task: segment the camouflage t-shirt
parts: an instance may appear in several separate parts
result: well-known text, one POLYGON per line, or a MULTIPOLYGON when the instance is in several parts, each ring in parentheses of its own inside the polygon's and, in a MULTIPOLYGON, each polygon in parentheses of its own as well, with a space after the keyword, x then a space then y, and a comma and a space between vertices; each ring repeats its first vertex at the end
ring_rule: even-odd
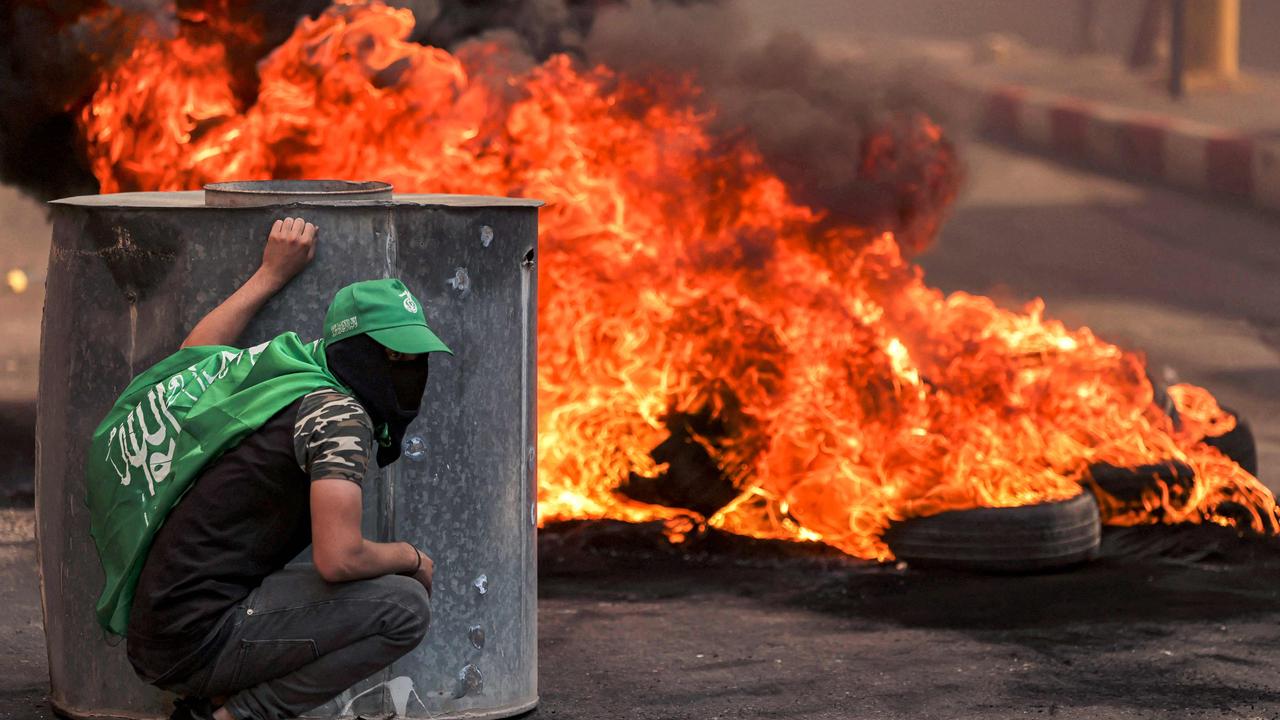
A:
POLYGON ((304 397, 298 411, 294 429, 294 452, 299 466, 313 480, 332 478, 347 479, 361 485, 367 469, 373 445, 373 430, 371 421, 366 411, 354 398, 333 390, 325 389, 313 392, 304 397))

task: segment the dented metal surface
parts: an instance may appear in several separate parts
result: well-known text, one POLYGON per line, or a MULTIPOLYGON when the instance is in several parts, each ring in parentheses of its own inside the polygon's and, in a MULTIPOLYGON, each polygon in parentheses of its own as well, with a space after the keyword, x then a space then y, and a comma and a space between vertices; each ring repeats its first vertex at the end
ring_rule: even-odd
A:
POLYGON ((456 196, 397 196, 395 202, 360 205, 298 205, 212 208, 203 206, 199 193, 148 193, 74 199, 54 204, 54 228, 43 330, 37 437, 37 506, 40 562, 54 705, 68 714, 85 717, 165 717, 171 707, 167 697, 137 680, 118 640, 105 637, 92 615, 103 575, 91 542, 81 475, 90 432, 132 376, 174 350, 193 324, 251 275, 259 261, 267 230, 277 217, 301 215, 321 227, 314 264, 267 304, 240 341, 247 346, 289 329, 314 339, 333 291, 347 282, 390 275, 401 277, 422 299, 430 322, 457 354, 432 357, 431 378, 422 413, 406 434, 403 458, 366 486, 365 531, 369 537, 406 539, 425 549, 437 561, 432 626, 426 642, 387 669, 352 688, 309 716, 507 717, 536 705, 535 441, 536 437, 536 206, 534 201, 456 196))

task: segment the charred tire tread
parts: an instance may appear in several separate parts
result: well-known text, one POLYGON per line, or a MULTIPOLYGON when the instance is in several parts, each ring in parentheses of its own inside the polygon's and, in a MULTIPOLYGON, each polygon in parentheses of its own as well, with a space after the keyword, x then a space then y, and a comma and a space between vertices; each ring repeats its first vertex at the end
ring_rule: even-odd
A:
POLYGON ((1251 427, 1244 417, 1231 408, 1222 405, 1222 410, 1231 414, 1236 418, 1237 424, 1233 430, 1221 436, 1205 438, 1204 443, 1216 448, 1239 465, 1245 470, 1256 477, 1258 473, 1258 460, 1256 443, 1251 427))
POLYGON ((885 540, 896 557, 910 564, 954 567, 958 569, 1003 573, 1030 572, 1055 569, 1077 564, 1097 557, 1101 538, 1101 526, 1097 502, 1088 491, 1068 500, 1015 508, 982 508, 941 513, 937 515, 895 523, 885 534, 885 540))

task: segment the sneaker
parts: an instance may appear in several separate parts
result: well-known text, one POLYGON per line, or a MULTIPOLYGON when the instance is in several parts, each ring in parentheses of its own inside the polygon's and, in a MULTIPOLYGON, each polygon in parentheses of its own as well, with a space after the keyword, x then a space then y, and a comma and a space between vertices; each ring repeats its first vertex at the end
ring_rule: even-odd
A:
POLYGON ((215 708, 209 698, 197 697, 179 698, 174 701, 175 708, 168 720, 212 720, 215 708))

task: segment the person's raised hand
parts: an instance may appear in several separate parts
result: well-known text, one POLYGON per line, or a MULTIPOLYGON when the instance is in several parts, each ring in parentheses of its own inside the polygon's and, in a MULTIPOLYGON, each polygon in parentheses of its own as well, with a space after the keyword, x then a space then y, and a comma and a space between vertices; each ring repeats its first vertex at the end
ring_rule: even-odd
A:
POLYGON ((314 256, 317 227, 301 218, 290 217, 275 221, 269 234, 263 256, 261 271, 276 287, 281 287, 304 269, 314 256))

